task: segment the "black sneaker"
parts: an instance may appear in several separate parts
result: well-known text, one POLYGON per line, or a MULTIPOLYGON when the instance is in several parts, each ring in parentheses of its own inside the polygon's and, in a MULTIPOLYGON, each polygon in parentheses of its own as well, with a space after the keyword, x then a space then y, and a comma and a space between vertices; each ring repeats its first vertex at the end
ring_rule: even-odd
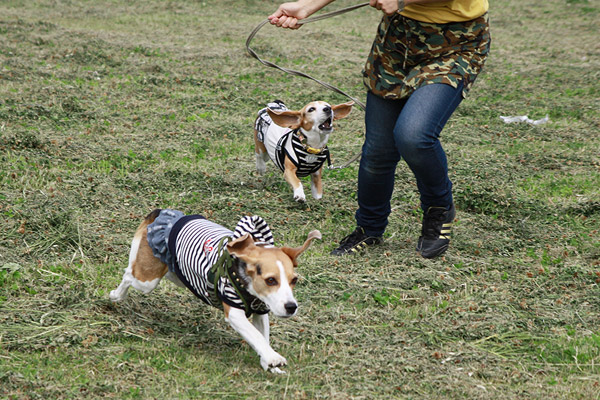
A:
POLYGON ((333 255, 338 255, 338 256, 356 252, 370 246, 383 243, 383 238, 380 236, 368 236, 362 227, 358 226, 351 234, 347 236, 342 239, 339 246, 330 253, 333 255))
POLYGON ((440 256, 447 250, 450 241, 451 229, 455 216, 455 208, 453 204, 449 210, 443 207, 431 207, 424 213, 422 225, 422 231, 416 249, 424 258, 432 258, 440 256))

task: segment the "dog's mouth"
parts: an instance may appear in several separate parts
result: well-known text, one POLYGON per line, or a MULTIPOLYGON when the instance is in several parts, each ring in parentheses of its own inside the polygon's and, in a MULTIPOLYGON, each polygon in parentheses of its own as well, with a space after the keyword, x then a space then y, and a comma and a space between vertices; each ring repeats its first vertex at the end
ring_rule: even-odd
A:
POLYGON ((321 124, 318 126, 319 130, 324 131, 331 131, 332 129, 332 118, 330 117, 321 124))

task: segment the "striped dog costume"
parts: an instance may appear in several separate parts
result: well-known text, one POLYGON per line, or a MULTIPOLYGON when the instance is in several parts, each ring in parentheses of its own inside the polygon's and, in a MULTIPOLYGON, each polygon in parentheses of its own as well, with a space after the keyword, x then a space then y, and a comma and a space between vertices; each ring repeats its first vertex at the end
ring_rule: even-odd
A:
POLYGON ((232 307, 245 310, 247 315, 268 313, 269 309, 265 304, 244 289, 244 282, 236 282, 230 275, 235 275, 236 269, 241 267, 241 261, 229 255, 225 248, 228 241, 241 237, 248 233, 258 242, 273 245, 272 233, 266 222, 260 216, 246 216, 239 220, 234 232, 199 215, 184 215, 181 211, 164 209, 147 228, 147 238, 153 254, 168 266, 170 272, 176 274, 180 281, 199 298, 209 305, 222 309, 223 302, 232 307), (224 266, 232 271, 218 271, 224 266))
POLYGON ((282 127, 274 123, 267 112, 267 108, 277 111, 282 111, 289 110, 281 100, 276 100, 259 111, 255 126, 257 133, 258 140, 264 144, 270 158, 282 172, 285 170, 284 161, 286 155, 298 169, 296 173, 297 177, 304 177, 318 171, 326 161, 330 164, 330 154, 329 150, 326 146, 316 152, 312 150, 308 152, 308 147, 303 143, 303 139, 298 129, 293 130, 288 128, 282 127))

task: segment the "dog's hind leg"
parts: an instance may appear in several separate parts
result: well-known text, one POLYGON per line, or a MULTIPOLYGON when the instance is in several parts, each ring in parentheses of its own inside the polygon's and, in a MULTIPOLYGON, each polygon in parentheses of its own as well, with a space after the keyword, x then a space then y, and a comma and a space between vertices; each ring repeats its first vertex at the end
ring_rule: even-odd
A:
POLYGON ((266 148, 262 142, 258 138, 258 131, 254 130, 255 153, 256 161, 256 170, 260 175, 264 175, 266 171, 266 162, 270 159, 266 148))
POLYGON ((120 284, 115 290, 111 291, 109 296, 112 301, 123 301, 127 296, 127 292, 130 286, 145 293, 149 293, 157 287, 162 277, 166 274, 168 270, 167 266, 154 256, 147 240, 147 227, 153 220, 147 218, 139 226, 133 238, 129 258, 129 264, 125 271, 123 278, 120 284))
POLYGON ((135 279, 132 273, 132 267, 136 259, 139 248, 140 242, 140 238, 137 233, 132 241, 129 257, 129 262, 128 266, 125 270, 122 280, 120 284, 116 289, 111 291, 109 295, 110 300, 114 302, 119 301, 126 299, 128 290, 132 284, 135 279))
POLYGON ((133 277, 131 274, 131 268, 127 267, 123 276, 123 278, 119 286, 115 289, 110 292, 109 297, 111 301, 116 302, 124 300, 127 296, 127 292, 132 283, 133 277))
POLYGON ((257 171, 261 176, 265 174, 266 172, 266 164, 269 159, 269 155, 265 152, 263 153, 255 153, 256 159, 256 167, 257 171))

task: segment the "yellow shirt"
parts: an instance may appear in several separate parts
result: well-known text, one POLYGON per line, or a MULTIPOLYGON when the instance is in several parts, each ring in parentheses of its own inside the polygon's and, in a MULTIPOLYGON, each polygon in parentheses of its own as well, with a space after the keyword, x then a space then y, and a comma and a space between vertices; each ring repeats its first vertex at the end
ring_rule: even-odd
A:
POLYGON ((439 2, 422 4, 407 4, 403 12, 400 12, 403 16, 423 22, 444 24, 444 23, 469 21, 479 17, 488 11, 489 5, 488 0, 452 0, 439 2))

